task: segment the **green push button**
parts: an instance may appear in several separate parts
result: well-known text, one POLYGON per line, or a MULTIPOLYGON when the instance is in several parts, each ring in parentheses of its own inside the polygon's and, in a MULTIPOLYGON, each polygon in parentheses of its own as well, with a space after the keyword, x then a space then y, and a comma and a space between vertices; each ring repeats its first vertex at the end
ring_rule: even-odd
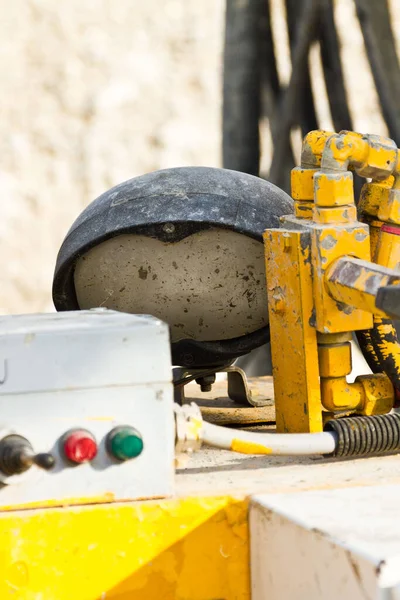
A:
POLYGON ((125 461, 139 456, 142 452, 144 447, 142 438, 139 432, 132 427, 128 426, 121 426, 113 429, 108 435, 106 443, 109 453, 115 458, 120 461, 125 461))

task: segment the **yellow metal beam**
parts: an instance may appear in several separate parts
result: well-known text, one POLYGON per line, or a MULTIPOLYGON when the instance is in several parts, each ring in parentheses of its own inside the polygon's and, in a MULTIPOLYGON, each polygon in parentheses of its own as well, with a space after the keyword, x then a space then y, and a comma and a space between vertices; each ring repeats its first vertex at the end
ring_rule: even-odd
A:
POLYGON ((282 432, 322 432, 322 422, 318 363, 317 336, 314 326, 315 319, 312 286, 310 242, 310 233, 288 230, 267 230, 264 235, 266 259, 266 267, 274 385, 277 431, 282 432))
POLYGON ((246 499, 230 497, 192 498, 160 501, 78 507, 4 513, 0 515, 0 600, 158 600, 213 600, 217 599, 244 600, 250 599, 249 568, 248 510, 246 499))

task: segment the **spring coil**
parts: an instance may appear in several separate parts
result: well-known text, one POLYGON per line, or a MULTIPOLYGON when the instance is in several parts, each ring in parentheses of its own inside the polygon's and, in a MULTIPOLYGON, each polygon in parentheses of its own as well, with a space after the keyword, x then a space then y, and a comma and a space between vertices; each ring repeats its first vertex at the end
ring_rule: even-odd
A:
POLYGON ((395 453, 400 451, 400 414, 395 413, 383 415, 367 416, 347 417, 329 421, 325 426, 324 430, 335 433, 337 437, 336 447, 333 456, 341 457, 358 456, 377 454, 395 453))

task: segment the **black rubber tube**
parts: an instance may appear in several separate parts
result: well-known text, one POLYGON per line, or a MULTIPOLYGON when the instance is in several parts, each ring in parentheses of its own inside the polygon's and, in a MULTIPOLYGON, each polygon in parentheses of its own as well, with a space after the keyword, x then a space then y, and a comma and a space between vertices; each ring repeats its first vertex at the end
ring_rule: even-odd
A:
MULTIPOLYGON (((297 91, 298 99, 296 121, 300 127, 303 137, 311 131, 318 129, 318 125, 316 112, 312 90, 310 75, 307 64, 301 85, 297 91)), ((299 26, 304 2, 297 0, 286 0, 286 12, 290 46, 290 50, 292 63, 296 62, 295 61, 296 44, 299 34, 299 26)))
POLYGON ((382 373, 383 371, 382 367, 373 345, 371 337, 371 330, 361 330, 356 332, 356 337, 362 353, 369 367, 373 373, 382 373))
POLYGON ((261 113, 268 117, 275 108, 280 96, 281 92, 275 52, 273 41, 270 6, 269 0, 264 0, 260 23, 261 29, 261 40, 260 44, 262 60, 260 69, 262 85, 266 88, 266 92, 268 96, 266 105, 263 105, 262 109, 267 108, 266 114, 263 109, 261 113))
POLYGON ((400 143, 400 110, 398 100, 399 93, 395 91, 400 79, 400 74, 397 57, 394 61, 395 51, 393 36, 391 30, 388 6, 386 0, 355 0, 359 20, 370 65, 376 88, 380 101, 383 116, 386 122, 391 136, 398 146, 400 143), (393 46, 392 51, 387 51, 389 46, 393 46), (386 35, 386 39, 382 39, 381 35, 386 35))
POLYGON ((285 161, 285 155, 292 127, 295 123, 297 92, 301 86, 306 72, 308 68, 308 55, 311 43, 314 38, 316 28, 318 20, 318 0, 306 0, 303 5, 303 9, 298 28, 298 34, 294 52, 294 62, 292 66, 292 73, 288 87, 284 92, 280 103, 280 107, 274 120, 271 126, 273 133, 273 138, 276 142, 269 177, 270 181, 279 186, 284 178, 283 168, 285 161))
POLYGON ((395 327, 390 319, 374 318, 374 327, 370 330, 371 334, 371 340, 376 354, 383 370, 389 378, 396 390, 400 393, 400 346, 395 327), (391 347, 398 347, 398 352, 394 353, 387 350, 391 347))
POLYGON ((349 109, 340 55, 340 47, 335 26, 333 7, 333 0, 321 0, 320 33, 320 38, 321 58, 328 98, 334 129, 338 132, 344 129, 352 130, 352 121, 349 109))
POLYGON ((259 121, 261 110, 261 79, 260 69, 261 61, 260 42, 261 38, 260 23, 264 0, 249 0, 241 3, 234 0, 227 0, 226 7, 225 41, 224 50, 223 109, 223 167, 255 175, 259 174, 260 151, 259 128, 259 121))
POLYGON ((400 452, 400 415, 396 413, 383 415, 348 417, 330 420, 325 426, 324 430, 336 434, 336 447, 333 456, 341 457, 358 456, 365 456, 371 454, 379 454, 396 453, 400 452))
MULTIPOLYGON (((273 40, 271 20, 270 1, 266 0, 263 4, 263 10, 261 24, 262 29, 261 42, 262 61, 261 66, 261 75, 262 91, 261 100, 262 104, 261 109, 262 115, 268 119, 273 146, 277 144, 276 133, 272 125, 274 119, 278 117, 279 104, 283 92, 280 85, 275 51, 273 40)), ((291 171, 295 165, 295 161, 291 144, 288 138, 284 158, 284 163, 282 169, 283 175, 280 187, 288 193, 290 193, 291 171)), ((261 141, 261 153, 262 151, 262 139, 261 141)))

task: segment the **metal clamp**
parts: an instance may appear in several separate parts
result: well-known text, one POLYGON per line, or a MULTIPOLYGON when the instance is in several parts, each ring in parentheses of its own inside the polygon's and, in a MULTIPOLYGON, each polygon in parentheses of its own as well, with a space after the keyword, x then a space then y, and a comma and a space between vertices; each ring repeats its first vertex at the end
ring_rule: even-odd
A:
POLYGON ((227 394, 230 399, 239 404, 248 404, 254 407, 261 407, 270 404, 270 400, 266 398, 258 398, 253 396, 248 384, 247 377, 243 369, 235 365, 229 365, 209 372, 205 375, 205 369, 192 369, 177 367, 173 369, 173 376, 174 382, 180 382, 174 385, 174 399, 177 404, 183 405, 185 398, 185 393, 184 386, 188 383, 194 380, 199 383, 203 391, 211 391, 213 382, 210 381, 210 376, 214 375, 215 382, 215 372, 222 373, 227 373, 227 394))

